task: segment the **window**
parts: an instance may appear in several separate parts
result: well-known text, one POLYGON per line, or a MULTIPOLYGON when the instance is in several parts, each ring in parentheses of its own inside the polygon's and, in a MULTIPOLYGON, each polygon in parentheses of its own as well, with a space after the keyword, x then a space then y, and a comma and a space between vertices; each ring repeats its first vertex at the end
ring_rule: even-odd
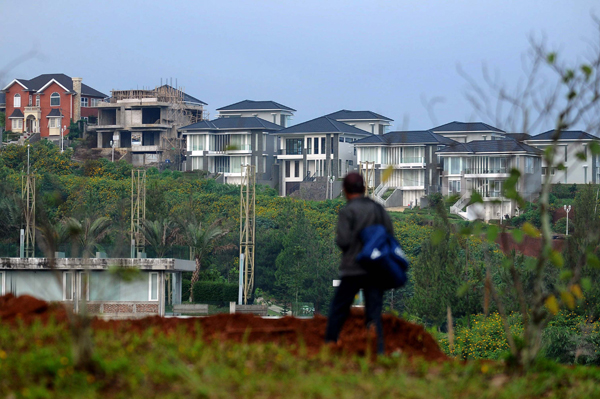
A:
POLYGON ((285 164, 285 177, 288 178, 290 177, 290 161, 286 161, 285 164))
POLYGON ((33 97, 30 93, 29 97, 28 106, 32 106, 33 97))
POLYGON ((152 272, 154 273, 149 273, 149 301, 158 301, 159 296, 158 293, 158 273, 152 272))
POLYGON ((554 176, 555 174, 556 168, 551 168, 551 175, 554 176))
POLYGON ((191 151, 202 151, 204 150, 203 145, 205 140, 205 136, 203 135, 192 135, 188 136, 188 150, 191 151))
POLYGON ((267 150, 267 141, 266 137, 267 137, 266 133, 263 133, 262 140, 262 146, 263 152, 266 152, 267 150))
POLYGON ((295 161, 295 168, 294 175, 296 178, 300 176, 299 174, 300 172, 300 163, 299 161, 295 161))
POLYGON ((14 102, 13 104, 14 108, 18 108, 21 107, 21 98, 20 94, 15 94, 14 97, 14 102))
POLYGON ((564 146, 564 161, 566 164, 567 160, 567 151, 568 147, 566 146, 564 146))
POLYGON ((321 139, 321 154, 325 154, 326 152, 326 139, 327 138, 323 137, 321 139))
POLYGON ((318 138, 314 138, 314 154, 318 154, 319 152, 319 140, 318 138))
POLYGON ((361 148, 361 157, 360 161, 364 161, 375 162, 377 161, 377 148, 361 148))
POLYGON ((334 137, 331 137, 331 154, 334 154, 334 137))
POLYGON ((542 166, 541 171, 542 176, 545 176, 547 173, 547 169, 549 168, 545 167, 543 167, 542 166))
POLYGON ((263 156, 263 173, 266 173, 267 169, 267 157, 265 156, 263 156))
POLYGON ((449 170, 450 174, 460 174, 461 170, 461 158, 455 157, 450 157, 452 158, 448 158, 449 170))
POLYGON ((303 139, 286 139, 286 154, 289 155, 302 155, 302 149, 303 139))
POLYGON ((94 107, 98 105, 100 101, 100 99, 96 98, 91 98, 91 106, 94 107))
POLYGON ((584 184, 587 184, 588 183, 587 176, 587 166, 583 166, 584 170, 584 184))
POLYGON ((0 272, 0 295, 5 295, 5 274, 4 272, 0 272))
POLYGON ((36 101, 35 105, 36 107, 40 107, 40 96, 38 95, 36 95, 36 101))
POLYGON ((370 123, 371 129, 371 133, 374 134, 375 132, 375 125, 374 123, 370 123))
POLYGON ((455 193, 460 193, 461 189, 461 181, 457 180, 458 181, 449 181, 449 192, 450 194, 455 193))
POLYGON ((533 158, 531 157, 525 157, 525 173, 531 174, 532 172, 533 174, 533 158))
POLYGON ((62 289, 63 293, 63 300, 73 300, 74 298, 74 280, 73 276, 75 274, 72 272, 63 272, 63 285, 62 289))
POLYGON ((79 277, 79 283, 78 298, 79 300, 83 299, 83 293, 85 293, 85 298, 88 302, 90 299, 90 284, 89 282, 90 278, 90 274, 87 272, 80 272, 78 273, 79 277))
POLYGON ((81 97, 81 107, 88 107, 88 98, 86 97, 81 97))
POLYGON ((60 128, 60 118, 51 117, 53 118, 49 118, 49 127, 52 128, 60 128))
POLYGON ((23 119, 11 119, 12 129, 22 129, 23 127, 23 119))
POLYGON ((272 115, 273 119, 273 123, 276 124, 277 124, 277 116, 274 112, 272 115))
POLYGON ((60 97, 59 93, 55 92, 51 94, 50 99, 50 105, 53 106, 60 106, 60 97))
POLYGON ((307 149, 307 154, 312 154, 312 137, 311 139, 310 137, 306 139, 307 149))

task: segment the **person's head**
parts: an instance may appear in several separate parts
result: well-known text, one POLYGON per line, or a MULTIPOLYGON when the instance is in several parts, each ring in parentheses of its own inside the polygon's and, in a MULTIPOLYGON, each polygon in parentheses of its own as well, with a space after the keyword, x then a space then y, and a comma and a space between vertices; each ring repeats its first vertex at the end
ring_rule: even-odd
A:
POLYGON ((352 172, 347 174, 343 181, 343 187, 344 193, 347 199, 350 199, 361 196, 364 196, 365 190, 364 180, 362 176, 356 172, 352 172))

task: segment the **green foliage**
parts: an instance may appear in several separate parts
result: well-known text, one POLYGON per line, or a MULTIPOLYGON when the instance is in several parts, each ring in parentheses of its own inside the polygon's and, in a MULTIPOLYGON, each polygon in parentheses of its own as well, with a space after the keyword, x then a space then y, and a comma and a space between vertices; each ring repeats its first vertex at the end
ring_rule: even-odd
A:
MULTIPOLYGON (((565 217, 557 220, 554 224, 553 231, 556 233, 562 234, 566 234, 566 228, 567 218, 565 217)), ((575 227, 573 221, 571 220, 569 224, 569 233, 573 233, 575 227)))
POLYGON ((205 281, 199 281, 194 284, 193 303, 226 303, 232 301, 237 301, 238 297, 238 292, 239 286, 236 284, 232 284, 223 282, 205 281))
POLYGON ((6 126, 6 114, 4 112, 0 112, 0 127, 4 127, 3 128, 6 126))

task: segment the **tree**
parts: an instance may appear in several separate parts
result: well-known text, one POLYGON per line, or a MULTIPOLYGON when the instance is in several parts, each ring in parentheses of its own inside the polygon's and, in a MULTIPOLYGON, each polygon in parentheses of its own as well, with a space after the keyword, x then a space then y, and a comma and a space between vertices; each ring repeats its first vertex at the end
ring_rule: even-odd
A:
POLYGON ((85 218, 81 221, 71 217, 66 219, 65 222, 68 234, 75 246, 82 250, 82 258, 91 258, 96 249, 102 249, 100 242, 110 233, 111 219, 107 217, 100 217, 95 219, 89 218, 85 218))
POLYGON ((189 246, 192 252, 196 265, 191 281, 189 302, 192 302, 194 285, 199 279, 203 258, 213 250, 223 250, 228 249, 223 247, 216 247, 216 242, 222 237, 226 235, 229 231, 222 226, 223 219, 218 219, 214 222, 206 227, 201 223, 194 221, 182 224, 183 240, 185 245, 189 246))
POLYGON ((463 268, 459 261, 459 247, 456 239, 449 229, 444 226, 440 220, 436 220, 435 226, 436 230, 430 239, 425 241, 421 247, 421 251, 412 269, 414 289, 414 293, 410 301, 410 309, 421 316, 430 320, 439 326, 446 317, 448 307, 456 308, 459 300, 457 292, 462 283, 463 268))
POLYGON ((173 221, 168 218, 153 221, 149 220, 142 220, 140 228, 145 239, 151 247, 155 250, 157 258, 163 258, 165 254, 173 245, 178 232, 176 225, 173 221))
POLYGON ((6 116, 4 112, 0 112, 0 127, 4 128, 5 126, 5 120, 6 116))

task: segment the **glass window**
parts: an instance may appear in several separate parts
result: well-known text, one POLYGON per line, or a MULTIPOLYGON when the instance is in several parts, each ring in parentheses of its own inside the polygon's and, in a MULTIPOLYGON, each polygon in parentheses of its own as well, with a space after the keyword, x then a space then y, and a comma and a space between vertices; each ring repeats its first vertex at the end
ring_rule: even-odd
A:
POLYGON ((295 168, 294 175, 296 178, 300 176, 300 163, 299 161, 295 161, 295 168))
POLYGON ((307 149, 307 154, 312 154, 312 137, 311 139, 310 137, 306 139, 307 149))
POLYGON ((266 152, 267 150, 267 146, 266 133, 263 133, 262 140, 262 146, 263 152, 266 152))
POLYGON ((290 161, 286 161, 285 164, 285 177, 288 178, 290 177, 290 161))
POLYGON ((331 154, 335 153, 334 152, 334 137, 331 137, 331 154))
POLYGON ((85 292, 85 299, 89 301, 90 299, 90 294, 89 290, 90 284, 89 285, 90 274, 87 272, 79 272, 79 286, 78 299, 83 299, 83 295, 85 292))
POLYGON ((38 95, 36 95, 36 107, 39 107, 40 105, 40 96, 38 95))
POLYGON ((263 156, 263 173, 266 173, 267 167, 267 162, 266 164, 267 158, 266 156, 263 156))
POLYGON ((73 272, 64 272, 63 275, 63 300, 73 300, 74 282, 73 276, 73 272))
POLYGON ((327 138, 323 137, 321 139, 321 154, 325 154, 326 152, 326 139, 327 138))
POLYGON ((88 107, 88 98, 86 97, 81 97, 81 107, 88 107))
POLYGON ((547 169, 549 168, 545 167, 542 167, 541 169, 541 173, 544 177, 547 173, 547 169))
POLYGON ((60 106, 60 97, 59 93, 55 92, 51 94, 50 99, 50 105, 53 106, 60 106))
POLYGON ((14 108, 18 108, 21 107, 21 98, 20 94, 15 94, 14 97, 14 105, 13 103, 14 108))
POLYGON ((93 107, 97 106, 100 101, 100 99, 95 98, 91 98, 91 106, 93 107))
POLYGON ((532 172, 533 174, 533 158, 531 157, 525 157, 525 173, 531 174, 532 172))
POLYGON ((12 129, 22 129, 23 127, 23 120, 21 119, 12 119, 11 121, 12 129))
POLYGON ((149 280, 149 300, 152 301, 158 301, 158 273, 150 273, 149 280))
POLYGON ((286 154, 289 155, 302 155, 302 149, 303 139, 286 139, 286 154))
POLYGON ((314 154, 319 154, 319 140, 318 138, 314 138, 314 154))
POLYGON ((461 158, 455 157, 451 157, 450 159, 449 157, 450 169, 450 174, 460 174, 461 170, 461 158))
POLYGON ((32 106, 32 103, 33 97, 30 93, 29 97, 28 106, 32 106))

